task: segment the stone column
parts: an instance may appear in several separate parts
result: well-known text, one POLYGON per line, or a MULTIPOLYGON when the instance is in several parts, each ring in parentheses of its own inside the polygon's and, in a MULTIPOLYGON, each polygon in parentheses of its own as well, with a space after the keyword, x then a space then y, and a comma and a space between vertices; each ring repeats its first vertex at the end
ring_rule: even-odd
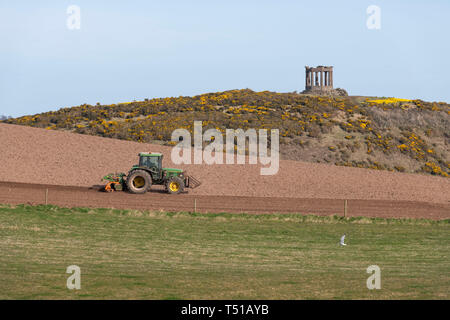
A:
POLYGON ((322 69, 320 72, 320 84, 321 88, 323 87, 324 83, 324 72, 322 69))
POLYGON ((328 80, 328 71, 325 71, 324 74, 325 77, 324 82, 325 87, 327 87, 329 83, 328 80))
POLYGON ((306 68, 305 73, 305 88, 309 87, 308 86, 308 71, 306 68))
POLYGON ((333 70, 331 70, 330 73, 330 84, 332 88, 333 86, 333 70))

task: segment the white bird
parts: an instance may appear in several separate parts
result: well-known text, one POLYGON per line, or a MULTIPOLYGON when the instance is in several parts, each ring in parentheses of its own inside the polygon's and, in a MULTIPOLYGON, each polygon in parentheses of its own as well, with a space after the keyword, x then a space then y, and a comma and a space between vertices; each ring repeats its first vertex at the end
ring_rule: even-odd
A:
POLYGON ((340 244, 341 246, 345 246, 348 245, 344 243, 346 235, 345 233, 340 239, 340 244))

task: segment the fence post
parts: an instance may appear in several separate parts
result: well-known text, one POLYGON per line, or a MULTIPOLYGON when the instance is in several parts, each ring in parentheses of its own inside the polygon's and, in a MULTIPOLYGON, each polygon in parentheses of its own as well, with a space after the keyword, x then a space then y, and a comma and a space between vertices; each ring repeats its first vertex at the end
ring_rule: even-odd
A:
POLYGON ((347 212, 348 204, 346 199, 344 202, 344 217, 348 216, 347 215, 347 212))
POLYGON ((194 213, 196 213, 197 206, 196 199, 194 199, 194 213))
POLYGON ((45 205, 48 205, 48 188, 46 189, 45 198, 45 205))

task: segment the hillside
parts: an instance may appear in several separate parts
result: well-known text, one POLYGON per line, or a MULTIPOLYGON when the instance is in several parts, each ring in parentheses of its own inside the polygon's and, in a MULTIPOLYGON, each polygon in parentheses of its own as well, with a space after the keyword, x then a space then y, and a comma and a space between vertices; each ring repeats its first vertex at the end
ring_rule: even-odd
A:
POLYGON ((52 130, 63 130, 90 135, 142 142, 171 145, 170 139, 172 131, 178 128, 185 128, 192 132, 194 120, 203 120, 203 129, 216 128, 224 132, 226 128, 254 128, 279 129, 281 155, 283 159, 403 172, 432 174, 447 177, 450 173, 450 105, 446 103, 391 98, 347 97, 322 97, 292 93, 256 92, 246 89, 199 95, 192 97, 162 98, 109 105, 85 105, 2 121, 6 123, 30 126, 52 130))
POLYGON ((203 183, 200 187, 189 191, 189 195, 218 196, 235 196, 287 198, 348 199, 419 201, 449 205, 450 179, 416 174, 381 171, 288 160, 281 160, 277 175, 260 175, 260 165, 209 165, 205 164, 177 165, 170 161, 171 147, 85 135, 6 124, 0 124, 0 144, 2 148, 0 155, 0 181, 57 185, 91 187, 102 184, 101 177, 110 172, 127 172, 137 161, 137 154, 142 151, 163 152, 165 166, 186 169, 188 173, 199 179, 203 183))

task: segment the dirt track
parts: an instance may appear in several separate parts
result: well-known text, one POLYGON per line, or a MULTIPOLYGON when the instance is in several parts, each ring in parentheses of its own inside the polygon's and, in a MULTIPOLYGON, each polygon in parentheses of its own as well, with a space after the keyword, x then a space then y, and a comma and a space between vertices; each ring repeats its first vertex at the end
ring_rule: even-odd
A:
MULTIPOLYGON (((194 199, 197 203, 197 212, 229 212, 272 213, 277 212, 286 213, 293 212, 306 214, 327 215, 343 215, 344 200, 328 199, 271 198, 263 197, 209 196, 184 194, 178 195, 168 195, 158 190, 142 195, 135 195, 124 192, 107 193, 100 192, 98 188, 66 187, 47 185, 38 185, 0 182, 0 203, 19 204, 23 203, 32 204, 45 204, 46 189, 48 189, 48 203, 61 206, 72 207, 76 206, 150 210, 181 211, 194 211, 194 199)), ((348 205, 348 216, 387 217, 423 218, 434 219, 450 219, 450 205, 408 201, 364 200, 349 200, 348 205)))

